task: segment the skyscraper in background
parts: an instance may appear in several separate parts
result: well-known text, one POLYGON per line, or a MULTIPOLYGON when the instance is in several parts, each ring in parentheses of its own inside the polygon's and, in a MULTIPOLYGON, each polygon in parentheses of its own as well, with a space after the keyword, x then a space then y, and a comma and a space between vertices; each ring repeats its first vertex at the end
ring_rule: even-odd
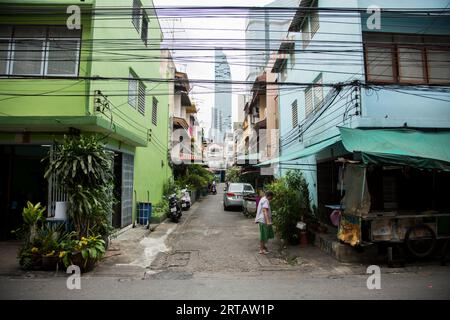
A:
POLYGON ((230 67, 226 56, 220 48, 216 48, 215 53, 215 102, 212 111, 212 116, 210 137, 215 143, 223 143, 225 133, 230 132, 232 127, 232 91, 230 67))

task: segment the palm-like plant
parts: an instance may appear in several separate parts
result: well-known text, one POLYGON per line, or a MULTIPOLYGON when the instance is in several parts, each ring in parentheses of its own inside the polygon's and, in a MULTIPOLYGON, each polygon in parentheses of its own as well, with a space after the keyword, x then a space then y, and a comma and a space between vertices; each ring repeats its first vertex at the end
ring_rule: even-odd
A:
POLYGON ((43 208, 39 202, 35 205, 28 201, 27 203, 27 207, 24 208, 22 214, 23 219, 24 223, 28 226, 28 239, 30 243, 35 239, 37 232, 38 223, 42 221, 44 218, 44 213, 46 209, 44 206, 43 208))
POLYGON ((113 197, 113 173, 112 169, 113 163, 113 154, 105 150, 104 146, 96 136, 79 136, 81 137, 66 136, 62 144, 58 145, 50 161, 45 177, 48 178, 51 174, 55 175, 60 184, 63 185, 68 195, 69 209, 69 215, 79 236, 88 236, 90 232, 98 233, 96 227, 108 225, 109 215, 112 211, 113 197))

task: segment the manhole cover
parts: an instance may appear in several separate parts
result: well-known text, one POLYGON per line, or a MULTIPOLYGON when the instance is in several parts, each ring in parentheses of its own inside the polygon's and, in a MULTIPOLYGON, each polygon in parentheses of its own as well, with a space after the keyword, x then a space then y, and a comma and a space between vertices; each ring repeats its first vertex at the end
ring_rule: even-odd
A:
POLYGON ((163 271, 158 273, 153 274, 148 277, 149 279, 158 280, 189 280, 193 278, 193 274, 188 272, 179 272, 167 271, 163 271))
POLYGON ((167 266, 170 267, 181 267, 186 266, 189 262, 191 253, 189 252, 176 252, 168 256, 167 261, 167 266))

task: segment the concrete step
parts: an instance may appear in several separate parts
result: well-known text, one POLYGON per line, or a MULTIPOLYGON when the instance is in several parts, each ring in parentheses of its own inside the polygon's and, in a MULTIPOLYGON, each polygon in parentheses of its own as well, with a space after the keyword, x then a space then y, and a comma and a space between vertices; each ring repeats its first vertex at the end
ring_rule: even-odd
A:
POLYGON ((310 231, 314 236, 314 245, 318 247, 322 251, 328 254, 336 259, 341 262, 348 263, 371 263, 380 262, 380 258, 378 255, 378 249, 376 245, 370 245, 362 248, 357 249, 347 244, 341 243, 337 238, 337 233, 319 233, 314 231, 310 231))

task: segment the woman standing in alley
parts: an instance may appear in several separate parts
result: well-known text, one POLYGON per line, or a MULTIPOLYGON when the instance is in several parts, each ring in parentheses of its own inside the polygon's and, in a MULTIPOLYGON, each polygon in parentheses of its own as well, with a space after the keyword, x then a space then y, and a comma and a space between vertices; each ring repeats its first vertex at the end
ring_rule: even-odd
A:
POLYGON ((257 209, 257 214, 254 222, 259 224, 260 238, 260 249, 259 254, 266 254, 269 252, 266 245, 269 239, 274 239, 274 234, 272 226, 272 219, 270 206, 270 202, 273 198, 273 194, 271 191, 267 191, 264 196, 259 202, 257 209))

